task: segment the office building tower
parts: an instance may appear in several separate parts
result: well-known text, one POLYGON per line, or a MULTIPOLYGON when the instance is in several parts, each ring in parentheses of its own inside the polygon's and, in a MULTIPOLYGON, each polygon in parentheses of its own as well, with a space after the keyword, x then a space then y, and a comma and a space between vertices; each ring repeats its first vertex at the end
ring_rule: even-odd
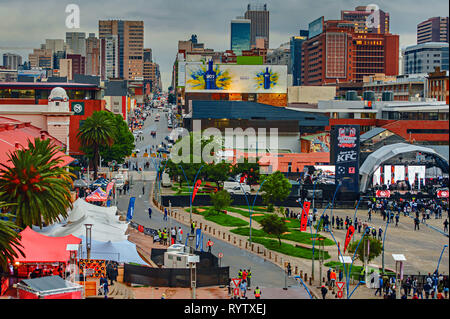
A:
POLYGON ((32 51, 34 52, 29 54, 29 59, 30 67, 33 68, 53 69, 53 54, 52 50, 44 49, 35 49, 32 51))
POLYGON ((373 74, 382 73, 388 76, 398 75, 399 51, 399 36, 391 34, 369 33, 361 33, 355 32, 355 25, 347 21, 337 20, 324 21, 319 19, 310 24, 309 37, 302 45, 302 85, 318 85, 357 82, 362 82, 364 77, 373 74))
POLYGON ((88 38, 86 40, 86 75, 99 76, 100 74, 100 53, 101 49, 100 40, 95 35, 95 33, 90 33, 88 38))
POLYGON ((256 48, 256 41, 257 37, 264 38, 264 48, 267 49, 269 48, 269 28, 270 18, 269 20, 270 13, 267 9, 267 4, 262 5, 252 4, 248 4, 247 9, 245 13, 245 19, 251 20, 251 31, 250 35, 251 39, 251 45, 256 48))
POLYGON ((143 57, 144 63, 147 62, 152 62, 152 49, 150 48, 148 48, 143 50, 143 57))
POLYGON ((251 46, 251 20, 242 18, 238 18, 231 21, 231 50, 237 55, 241 55, 243 50, 250 50, 251 46))
POLYGON ((86 74, 86 58, 83 56, 79 54, 67 54, 67 59, 72 60, 72 73, 73 75, 77 74, 84 75, 86 74))
POLYGON ((290 68, 292 73, 293 79, 292 86, 301 86, 302 84, 301 78, 302 60, 302 45, 304 41, 308 39, 309 31, 307 30, 300 30, 300 36, 291 37, 290 44, 290 56, 291 54, 290 61, 291 65, 290 68))
POLYGON ((22 63, 22 58, 20 55, 11 53, 6 53, 4 54, 3 55, 3 66, 7 68, 5 69, 12 70, 17 70, 19 65, 23 64, 22 63))
POLYGON ((449 44, 441 42, 428 42, 406 48, 402 51, 404 70, 404 74, 418 74, 434 72, 435 68, 439 68, 443 71, 449 71, 449 44))
POLYGON ((66 51, 66 44, 63 39, 47 39, 44 41, 46 41, 43 48, 44 49, 52 50, 53 53, 66 51))
POLYGON ((118 42, 118 65, 119 77, 128 80, 143 80, 143 60, 144 38, 144 25, 143 21, 104 20, 99 21, 99 38, 104 39, 112 35, 117 36, 118 42))
POLYGON ((359 6, 352 10, 345 10, 341 11, 341 20, 349 21, 354 23, 355 27, 355 33, 383 33, 381 34, 389 33, 390 21, 390 14, 379 9, 377 10, 370 6, 359 6))
POLYGON ((106 36, 100 39, 101 47, 101 76, 103 80, 114 78, 119 78, 119 41, 117 35, 109 35, 111 36, 106 36))
POLYGON ((86 56, 86 33, 82 32, 66 32, 66 43, 68 52, 66 53, 74 54, 83 55, 81 56, 86 56))
POLYGON ((429 42, 444 42, 449 43, 449 17, 434 17, 424 21, 417 25, 417 44, 421 44, 429 42))

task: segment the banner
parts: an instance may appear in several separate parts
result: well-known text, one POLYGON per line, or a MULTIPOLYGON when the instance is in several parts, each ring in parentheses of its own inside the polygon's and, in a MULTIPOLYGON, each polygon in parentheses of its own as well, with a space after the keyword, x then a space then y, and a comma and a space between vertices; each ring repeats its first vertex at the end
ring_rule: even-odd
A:
POLYGON ((306 231, 307 228, 308 216, 311 203, 306 201, 305 201, 303 205, 301 220, 300 231, 306 231))
POLYGON ((390 196, 391 195, 389 190, 377 190, 376 193, 376 197, 379 198, 389 198, 390 196))
POLYGON ((196 230, 196 244, 195 246, 197 251, 199 246, 200 245, 201 239, 201 230, 202 229, 198 228, 196 230))
POLYGON ((287 94, 287 65, 250 65, 216 64, 211 60, 204 65, 200 65, 197 63, 187 63, 185 69, 186 74, 185 93, 258 93, 287 94))
POLYGON ((128 221, 132 220, 134 211, 135 197, 131 197, 129 203, 127 214, 127 221, 128 221))
POLYGON ((109 196, 114 184, 114 182, 110 182, 110 184, 109 182, 106 188, 106 194, 109 196))
POLYGON ((447 190, 439 190, 437 193, 437 197, 440 198, 449 198, 449 191, 447 190))
POLYGON ((346 236, 344 248, 344 254, 345 252, 347 247, 350 242, 351 239, 355 231, 355 229, 353 225, 349 226, 346 236))
POLYGON ((337 184, 341 183, 340 192, 359 192, 359 162, 360 140, 360 125, 337 125, 332 128, 331 132, 332 144, 331 156, 330 158, 336 168, 335 177, 335 183, 337 184))
POLYGON ((192 204, 194 201, 194 199, 198 190, 198 189, 200 186, 202 182, 201 180, 197 180, 196 184, 195 184, 192 196, 192 204))

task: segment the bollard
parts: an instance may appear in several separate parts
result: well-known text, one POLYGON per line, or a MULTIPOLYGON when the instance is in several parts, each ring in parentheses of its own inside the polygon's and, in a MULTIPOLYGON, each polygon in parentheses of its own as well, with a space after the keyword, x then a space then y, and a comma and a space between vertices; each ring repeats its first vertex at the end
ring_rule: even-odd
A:
POLYGON ((211 233, 211 226, 209 226, 209 231, 207 232, 211 233))
POLYGON ((253 253, 254 249, 254 244, 252 244, 251 246, 251 250, 253 253))
POLYGON ((236 237, 234 235, 233 239, 234 237, 233 242, 235 245, 236 243, 236 237))
POLYGON ((213 234, 215 237, 215 227, 213 230, 213 234))
POLYGON ((228 241, 229 243, 231 241, 230 237, 231 239, 231 235, 228 235, 228 241))
POLYGON ((302 277, 303 277, 303 270, 300 270, 300 272, 299 276, 302 277))
POLYGON ((248 242, 246 240, 245 245, 245 249, 248 249, 248 242))
POLYGON ((307 281, 307 273, 305 273, 304 276, 304 281, 307 281))
POLYGON ((311 281, 312 278, 310 276, 309 280, 309 284, 311 287, 312 283, 312 279, 311 281))
POLYGON ((225 240, 226 235, 227 234, 223 233, 223 239, 225 240))
POLYGON ((277 257, 279 256, 275 255, 275 262, 277 262, 277 257))
POLYGON ((295 266, 295 269, 294 274, 297 275, 298 273, 298 266, 295 266))
POLYGON ((239 247, 243 246, 242 245, 242 241, 243 240, 239 239, 239 247))
POLYGON ((264 252, 264 257, 266 257, 266 249, 264 249, 263 254, 264 252))
POLYGON ((272 255, 270 250, 269 252, 269 259, 273 258, 272 257, 271 255, 272 255))

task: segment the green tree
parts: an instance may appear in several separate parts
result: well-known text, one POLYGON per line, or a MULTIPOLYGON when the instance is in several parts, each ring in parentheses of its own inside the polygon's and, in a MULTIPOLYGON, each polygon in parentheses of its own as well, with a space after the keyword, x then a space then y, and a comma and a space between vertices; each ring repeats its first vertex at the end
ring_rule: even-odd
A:
POLYGON ((268 207, 269 211, 273 211, 273 207, 277 202, 281 202, 285 200, 289 195, 291 191, 292 186, 287 178, 279 171, 267 176, 261 176, 260 184, 264 183, 261 188, 262 196, 264 202, 268 207))
POLYGON ((281 245, 281 237, 284 233, 288 231, 288 228, 285 222, 285 219, 272 214, 262 219, 259 223, 261 224, 263 231, 278 238, 279 242, 280 247, 281 245))
POLYGON ((223 187, 223 182, 227 180, 230 175, 231 165, 231 164, 223 162, 221 162, 216 164, 212 163, 208 165, 207 166, 204 174, 206 179, 209 181, 215 182, 217 184, 217 188, 220 189, 223 187))
POLYGON ((21 227, 36 225, 42 228, 43 224, 49 225, 67 216, 67 209, 72 207, 70 190, 72 186, 72 179, 77 177, 59 164, 64 160, 56 153, 60 150, 56 145, 50 144, 51 140, 41 140, 37 137, 34 142, 28 141, 28 149, 20 149, 9 155, 10 167, 0 164, 0 201, 10 204, 14 204, 9 209, 10 213, 15 216, 17 225, 21 227))
POLYGON ((100 154, 103 160, 107 162, 115 160, 116 162, 120 164, 124 163, 126 157, 130 156, 132 152, 135 147, 135 142, 133 134, 130 131, 127 124, 123 119, 121 115, 107 112, 106 115, 111 118, 111 120, 113 123, 113 141, 111 145, 106 144, 100 146, 100 154))
MULTIPOLYGON (((2 269, 6 271, 9 262, 11 262, 18 257, 18 251, 23 257, 24 255, 21 249, 22 245, 20 243, 21 235, 14 229, 19 228, 12 221, 8 220, 0 220, 0 270, 2 269)), ((7 209, 10 205, 3 202, 0 202, 0 210, 7 209)), ((14 216, 4 213, 0 213, 0 217, 5 217, 10 219, 14 216)))
POLYGON ((105 145, 112 146, 114 139, 114 123, 108 115, 106 111, 100 111, 98 112, 94 112, 92 116, 86 119, 82 126, 80 126, 77 136, 82 146, 86 149, 90 149, 92 155, 91 160, 94 172, 94 179, 97 179, 98 175, 98 169, 100 153, 100 148, 105 145))
POLYGON ((233 200, 232 200, 230 195, 227 191, 223 190, 210 194, 212 204, 213 204, 215 210, 219 212, 223 211, 227 207, 231 206, 233 200))
MULTIPOLYGON (((366 258, 368 263, 369 262, 379 256, 382 252, 382 241, 375 238, 370 237, 366 235, 359 245, 356 255, 357 258, 364 263, 366 258), (367 247, 370 242, 369 255, 367 256, 368 251, 367 247)), ((348 251, 353 254, 357 246, 358 246, 359 240, 352 243, 348 245, 348 251)))

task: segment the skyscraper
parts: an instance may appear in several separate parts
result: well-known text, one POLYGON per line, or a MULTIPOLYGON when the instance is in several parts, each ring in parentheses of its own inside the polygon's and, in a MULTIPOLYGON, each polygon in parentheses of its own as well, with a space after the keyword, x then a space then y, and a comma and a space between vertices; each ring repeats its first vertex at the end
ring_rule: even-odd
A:
POLYGON ((251 20, 247 19, 243 19, 242 17, 238 17, 238 18, 231 21, 231 50, 237 55, 241 55, 243 50, 250 50, 251 46, 251 20))
POLYGON ((95 33, 89 33, 89 37, 86 40, 86 75, 91 75, 96 76, 100 75, 100 41, 95 35, 95 33))
POLYGON ((291 37, 290 44, 290 48, 291 60, 290 58, 291 65, 291 69, 293 77, 293 86, 301 86, 302 84, 301 78, 302 60, 301 62, 302 56, 302 45, 304 41, 308 39, 309 34, 309 30, 300 30, 300 36, 291 37))
POLYGON ((11 53, 6 53, 4 54, 3 55, 3 66, 10 70, 17 70, 18 68, 18 66, 22 64, 22 57, 19 55, 11 53))
POLYGON ((143 78, 143 60, 144 38, 144 25, 143 21, 104 20, 100 20, 99 23, 99 38, 103 39, 113 35, 117 36, 118 42, 118 63, 119 77, 128 80, 138 80, 143 78))
POLYGON ((269 48, 269 23, 270 23, 269 19, 270 13, 267 9, 267 4, 262 5, 254 4, 248 4, 247 9, 245 13, 245 19, 251 20, 251 46, 256 47, 256 37, 262 37, 265 39, 265 43, 264 48, 267 49, 269 48))
POLYGON ((449 42, 449 17, 434 17, 429 19, 418 24, 417 29, 417 44, 422 44, 428 42, 449 42))
POLYGON ((86 33, 82 32, 66 32, 66 43, 70 54, 76 54, 84 56, 86 56, 86 33))
POLYGON ((390 25, 390 14, 378 9, 379 10, 374 10, 369 6, 359 6, 352 10, 345 10, 341 11, 341 20, 350 21, 355 23, 355 33, 375 33, 388 34, 390 25))
POLYGON ((104 81, 111 78, 119 78, 119 43, 117 35, 107 35, 100 39, 101 47, 101 55, 100 59, 101 61, 100 65, 101 71, 101 76, 104 81))

